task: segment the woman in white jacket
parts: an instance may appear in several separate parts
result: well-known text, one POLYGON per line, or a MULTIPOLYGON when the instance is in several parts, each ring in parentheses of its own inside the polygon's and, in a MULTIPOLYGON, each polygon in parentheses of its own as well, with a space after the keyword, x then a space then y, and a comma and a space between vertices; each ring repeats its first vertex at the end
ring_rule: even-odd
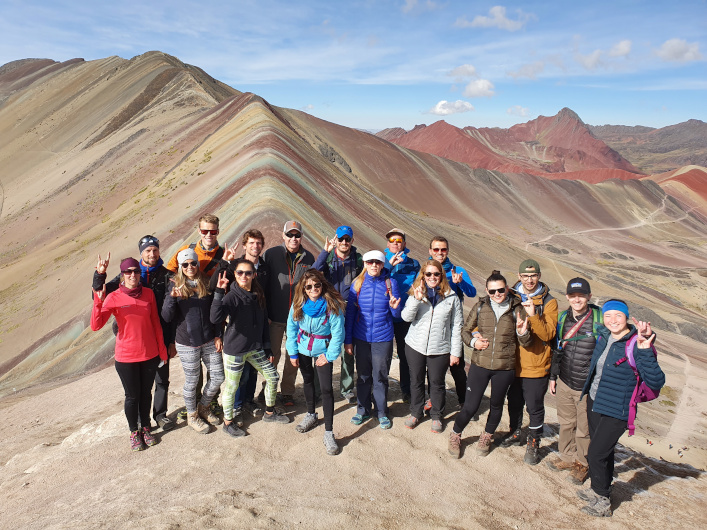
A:
POLYGON ((405 340, 407 346, 406 353, 410 372, 411 388, 410 416, 405 420, 405 426, 411 429, 418 425, 423 417, 426 375, 429 371, 430 394, 432 406, 430 414, 432 420, 431 431, 440 434, 443 430, 442 420, 445 403, 445 376, 449 367, 458 364, 463 355, 461 336, 463 317, 460 300, 450 287, 442 265, 437 260, 429 260, 419 274, 409 291, 410 295, 402 312, 402 319, 412 323, 405 340))

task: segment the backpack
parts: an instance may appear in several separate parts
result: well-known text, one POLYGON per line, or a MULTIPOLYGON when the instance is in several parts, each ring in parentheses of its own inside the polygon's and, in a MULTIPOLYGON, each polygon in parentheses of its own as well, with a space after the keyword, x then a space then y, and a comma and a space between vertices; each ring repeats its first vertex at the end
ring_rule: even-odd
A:
MULTIPOLYGON (((224 248, 219 246, 214 256, 211 260, 203 270, 202 273, 206 274, 212 269, 218 265, 220 261, 224 254, 224 248)), ((189 245, 189 249, 195 250, 197 243, 193 243, 189 245)))
MULTIPOLYGON (((642 379, 636 367, 634 352, 636 346, 638 335, 634 335, 630 340, 626 342, 625 353, 625 357, 616 362, 615 366, 619 366, 623 362, 628 361, 629 365, 632 369, 636 378, 636 384, 629 405, 628 432, 628 436, 633 436, 635 431, 635 419, 637 411, 637 404, 654 400, 659 396, 661 390, 654 390, 648 387, 642 379)), ((657 359, 657 351, 652 343, 651 348, 657 359)))
MULTIPOLYGON (((570 309, 560 312, 558 319, 557 330, 553 345, 553 351, 557 351, 561 350, 560 344, 564 331, 564 324, 570 309)), ((592 333, 595 338, 599 336, 598 327, 602 322, 602 315, 601 310, 597 307, 591 307, 593 321, 592 326, 592 333)), ((576 335, 563 342, 570 342, 579 340, 584 337, 576 335)))

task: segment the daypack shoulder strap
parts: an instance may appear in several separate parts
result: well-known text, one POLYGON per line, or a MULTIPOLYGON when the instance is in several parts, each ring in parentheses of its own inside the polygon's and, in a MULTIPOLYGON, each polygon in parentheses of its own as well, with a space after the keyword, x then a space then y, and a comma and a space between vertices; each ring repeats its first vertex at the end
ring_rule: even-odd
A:
POLYGON ((209 263, 204 269, 203 271, 205 274, 218 265, 220 261, 224 254, 224 248, 219 246, 219 247, 209 263))

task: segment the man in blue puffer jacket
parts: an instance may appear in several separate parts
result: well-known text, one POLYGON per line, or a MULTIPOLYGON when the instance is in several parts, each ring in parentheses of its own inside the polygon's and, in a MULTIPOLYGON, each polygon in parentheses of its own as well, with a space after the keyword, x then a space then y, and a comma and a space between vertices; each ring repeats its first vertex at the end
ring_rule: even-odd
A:
POLYGON ((637 339, 634 354, 636 369, 647 386, 655 391, 661 389, 665 382, 665 376, 658 363, 651 346, 655 338, 649 323, 634 320, 635 326, 628 324, 629 311, 625 302, 618 300, 609 300, 602 308, 604 325, 598 327, 598 336, 592 358, 588 377, 584 385, 580 399, 588 393, 587 410, 590 438, 590 443, 587 457, 591 487, 577 492, 578 496, 588 504, 581 510, 593 516, 606 517, 611 516, 610 492, 614 466, 614 451, 619 439, 627 428, 630 401, 636 385, 636 377, 626 358, 626 344, 637 334, 637 339))
MULTIPOLYGON (((401 298, 401 307, 404 307, 408 297, 408 292, 417 276, 420 270, 419 262, 409 256, 410 250, 406 248, 406 235, 404 231, 398 228, 394 228, 386 233, 387 245, 385 252, 386 261, 384 265, 391 278, 395 280, 400 288, 401 298)), ((405 340, 411 323, 403 321, 401 317, 394 317, 394 333, 397 353, 400 361, 400 385, 404 403, 410 403, 410 374, 405 352, 406 345, 405 340)), ((392 352, 389 362, 389 368, 392 361, 392 352)))

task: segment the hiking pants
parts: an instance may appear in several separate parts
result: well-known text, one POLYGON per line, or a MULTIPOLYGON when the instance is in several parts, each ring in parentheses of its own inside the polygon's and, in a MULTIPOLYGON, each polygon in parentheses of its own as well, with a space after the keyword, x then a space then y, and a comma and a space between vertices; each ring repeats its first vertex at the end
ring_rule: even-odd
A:
POLYGON ((502 417, 504 400, 509 388, 515 379, 515 370, 490 370, 471 364, 469 370, 467 382, 466 394, 463 409, 456 415, 453 431, 460 435, 471 419, 478 411, 487 386, 491 383, 490 407, 485 428, 486 432, 492 434, 496 431, 502 417))
POLYGON ((125 392, 124 411, 131 432, 138 430, 138 416, 142 419, 142 427, 150 427, 150 409, 152 402, 152 389, 155 379, 155 373, 160 360, 159 355, 152 359, 138 362, 121 362, 115 361, 115 368, 120 378, 125 392))
POLYGON ((297 368, 292 365, 287 354, 282 356, 282 344, 286 334, 286 323, 270 322, 269 326, 271 346, 274 357, 273 365, 277 370, 281 357, 284 357, 284 365, 282 370, 281 389, 281 394, 292 396, 295 392, 295 384, 297 376, 297 368))
POLYGON ((355 360, 353 355, 349 355, 344 352, 342 346, 341 360, 340 383, 340 393, 343 398, 348 393, 353 391, 355 381, 354 377, 355 373, 355 360))
POLYGON ((592 411, 593 401, 587 394, 587 405, 590 440, 587 458, 592 490, 598 495, 605 497, 610 496, 614 467, 614 455, 616 444, 627 428, 627 421, 596 413, 592 411))
POLYGON ((549 375, 541 378, 534 378, 516 377, 508 391, 508 406, 510 429, 511 432, 521 429, 523 420, 523 406, 526 405, 529 416, 529 435, 536 437, 539 440, 542 436, 542 432, 545 414, 544 399, 549 383, 549 375))
POLYGON ((156 370, 155 379, 155 387, 153 403, 153 417, 155 421, 166 416, 168 407, 167 399, 168 395, 169 381, 170 359, 164 365, 156 370))
POLYGON ((197 390, 202 360, 207 370, 207 383, 199 400, 202 406, 208 406, 216 394, 224 380, 224 370, 222 354, 216 350, 215 342, 212 340, 200 346, 194 347, 176 343, 176 348, 180 358, 185 375, 185 380, 183 392, 186 409, 189 414, 197 411, 197 390))
POLYGON ((557 415, 560 426, 558 448, 562 460, 567 463, 578 462, 587 467, 587 456, 590 440, 587 416, 587 400, 580 400, 581 391, 572 389, 559 378, 556 382, 557 415))
POLYGON ((316 372, 319 378, 326 431, 333 431, 333 425, 334 403, 332 380, 333 372, 333 363, 328 362, 323 366, 317 366, 315 363, 317 358, 299 354, 299 366, 304 382, 303 386, 307 407, 308 413, 314 414, 316 406, 315 389, 314 381, 316 372))
POLYGON ((411 393, 410 414, 419 420, 423 419, 423 410, 425 398, 425 379, 426 373, 430 380, 430 397, 432 405, 430 416, 433 420, 442 420, 444 411, 446 395, 445 382, 446 373, 449 366, 450 354, 426 356, 407 345, 406 352, 410 374, 410 385, 411 393))
MULTIPOLYGON (((449 371, 454 381, 456 394, 457 396, 459 405, 462 406, 465 400, 466 391, 467 375, 465 359, 462 357, 457 365, 448 366, 449 371)), ((427 380, 428 388, 428 394, 429 392, 430 384, 429 371, 428 374, 427 380)), ((408 346, 406 352, 410 349, 408 346)))
POLYGON ((361 415, 371 415, 371 392, 372 390, 378 417, 387 417, 388 413, 387 400, 388 390, 389 360, 392 355, 393 343, 390 341, 373 343, 355 339, 353 341, 355 354, 356 370, 358 374, 357 385, 357 398, 358 402, 357 413, 361 415))
MULTIPOLYGON (((411 323, 402 321, 404 322, 394 322, 393 327, 397 353, 400 363, 399 367, 400 377, 400 388, 403 395, 410 395, 410 374, 407 359, 405 338, 409 330, 411 323)), ((392 351, 391 349, 390 360, 388 363, 388 372, 392 361, 392 351)))
POLYGON ((225 381, 225 385, 222 397, 222 404, 225 420, 232 421, 234 414, 234 404, 235 394, 238 387, 245 363, 248 362, 264 377, 266 382, 265 391, 265 400, 267 408, 275 405, 279 375, 274 366, 270 363, 263 350, 255 350, 250 352, 237 355, 232 355, 224 354, 225 381))

